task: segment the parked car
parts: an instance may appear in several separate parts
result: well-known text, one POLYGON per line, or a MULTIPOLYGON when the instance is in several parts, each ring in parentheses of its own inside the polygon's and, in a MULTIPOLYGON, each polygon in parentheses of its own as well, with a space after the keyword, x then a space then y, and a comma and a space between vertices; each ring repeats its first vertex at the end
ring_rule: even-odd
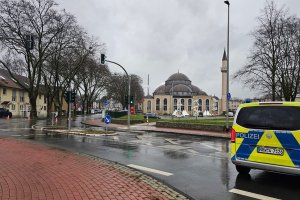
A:
MULTIPOLYGON (((228 117, 233 117, 234 115, 234 113, 232 112, 228 112, 228 117)), ((227 113, 225 113, 225 116, 227 116, 227 113)))
POLYGON ((161 119, 161 117, 155 113, 146 113, 144 116, 145 120, 148 116, 148 118, 161 119))
POLYGON ((8 117, 9 115, 10 119, 12 117, 12 113, 7 109, 3 108, 0 108, 0 117, 8 117))
POLYGON ((300 102, 259 102, 254 103, 246 103, 240 105, 236 113, 231 133, 231 159, 236 168, 239 173, 248 173, 252 169, 258 169, 282 173, 295 174, 300 175, 300 150, 299 141, 300 125, 299 121, 300 117, 300 102))
POLYGON ((91 112, 91 114, 95 114, 102 113, 102 110, 100 109, 92 109, 91 112))

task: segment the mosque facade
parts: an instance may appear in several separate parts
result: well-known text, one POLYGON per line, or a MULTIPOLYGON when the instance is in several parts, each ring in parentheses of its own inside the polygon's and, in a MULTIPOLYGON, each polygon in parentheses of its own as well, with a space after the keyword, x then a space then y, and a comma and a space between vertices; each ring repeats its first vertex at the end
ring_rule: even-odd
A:
POLYGON ((192 84, 192 81, 184 74, 179 72, 171 75, 165 82, 166 83, 160 86, 154 91, 153 96, 149 95, 146 96, 143 101, 143 113, 155 113, 161 115, 174 115, 179 112, 180 113, 184 113, 191 116, 210 115, 220 115, 226 111, 226 89, 228 68, 227 67, 227 58, 225 50, 224 51, 222 61, 221 71, 222 75, 222 96, 220 100, 218 97, 209 95, 198 87, 192 84))
POLYGON ((207 93, 203 91, 196 86, 192 84, 191 80, 184 74, 179 72, 171 75, 165 82, 165 84, 160 86, 154 91, 153 96, 148 95, 144 98, 143 103, 143 113, 155 113, 161 115, 176 115, 177 112, 192 116, 198 116, 202 114, 207 115, 216 115, 220 114, 220 101, 218 97, 214 96, 207 95, 207 93))

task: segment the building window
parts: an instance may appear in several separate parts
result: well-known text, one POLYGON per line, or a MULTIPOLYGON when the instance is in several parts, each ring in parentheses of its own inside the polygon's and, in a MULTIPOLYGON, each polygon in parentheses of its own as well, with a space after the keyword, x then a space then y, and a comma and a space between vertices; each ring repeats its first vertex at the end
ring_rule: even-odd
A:
POLYGON ((20 105, 20 111, 23 111, 23 107, 24 109, 23 105, 20 105))
POLYGON ((165 97, 164 102, 164 111, 167 111, 167 99, 165 97))
POLYGON ((151 102, 152 101, 148 100, 147 105, 147 112, 151 112, 151 102))
POLYGON ((16 105, 12 104, 11 109, 14 110, 15 110, 15 106, 16 105))
POLYGON ((160 110, 160 99, 158 97, 156 100, 156 109, 157 111, 160 110))
POLYGON ((39 94, 39 99, 41 99, 41 96, 43 95, 39 94))
POLYGON ((209 111, 209 99, 207 99, 206 102, 206 110, 209 111))
POLYGON ((202 99, 199 99, 198 102, 198 111, 201 111, 202 113, 202 99))
POLYGON ((5 88, 3 88, 3 95, 6 95, 7 89, 5 88))
POLYGON ((20 102, 24 102, 24 92, 20 92, 20 102))
POLYGON ((174 99, 174 111, 177 110, 177 99, 174 99))
POLYGON ((48 103, 47 102, 47 99, 45 95, 44 97, 44 104, 48 103))
POLYGON ((192 109, 191 110, 192 106, 192 99, 189 99, 188 102, 188 111, 191 111, 192 109))
POLYGON ((218 111, 218 102, 216 102, 215 105, 215 111, 218 111))
POLYGON ((46 111, 47 107, 45 105, 44 107, 44 111, 46 111))
POLYGON ((13 90, 12 93, 12 101, 16 101, 16 90, 13 90))
POLYGON ((182 112, 185 108, 184 103, 185 103, 184 99, 181 99, 181 110, 182 112))

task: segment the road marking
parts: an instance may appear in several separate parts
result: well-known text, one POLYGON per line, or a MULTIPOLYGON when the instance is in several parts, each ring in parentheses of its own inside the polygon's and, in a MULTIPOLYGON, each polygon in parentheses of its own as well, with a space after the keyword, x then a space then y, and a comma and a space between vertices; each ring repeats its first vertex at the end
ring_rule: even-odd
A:
POLYGON ((119 140, 118 136, 113 136, 113 140, 115 141, 119 141, 119 140))
POLYGON ((229 190, 229 192, 245 196, 257 199, 264 200, 279 200, 279 199, 266 196, 258 194, 245 191, 237 189, 233 189, 229 190))
POLYGON ((171 139, 166 139, 164 140, 174 145, 178 145, 180 144, 176 142, 171 139))
POLYGON ((190 153, 194 154, 198 154, 198 152, 192 149, 190 149, 186 150, 190 153))
POLYGON ((220 149, 215 147, 214 146, 203 143, 200 144, 202 145, 215 150, 218 151, 220 151, 220 149))
POLYGON ((140 170, 150 172, 166 176, 170 176, 174 174, 171 173, 158 170, 145 167, 132 164, 130 164, 127 166, 140 170))

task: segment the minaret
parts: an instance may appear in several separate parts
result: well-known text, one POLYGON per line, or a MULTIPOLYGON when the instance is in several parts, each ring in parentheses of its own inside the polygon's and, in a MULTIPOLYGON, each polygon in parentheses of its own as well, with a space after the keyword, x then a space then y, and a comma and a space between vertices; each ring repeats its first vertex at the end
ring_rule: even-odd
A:
POLYGON ((226 113, 226 106, 227 90, 226 92, 227 88, 227 74, 228 70, 227 63, 227 58, 225 48, 224 51, 222 61, 222 65, 221 69, 222 75, 222 89, 221 106, 221 111, 223 112, 225 111, 226 113))

